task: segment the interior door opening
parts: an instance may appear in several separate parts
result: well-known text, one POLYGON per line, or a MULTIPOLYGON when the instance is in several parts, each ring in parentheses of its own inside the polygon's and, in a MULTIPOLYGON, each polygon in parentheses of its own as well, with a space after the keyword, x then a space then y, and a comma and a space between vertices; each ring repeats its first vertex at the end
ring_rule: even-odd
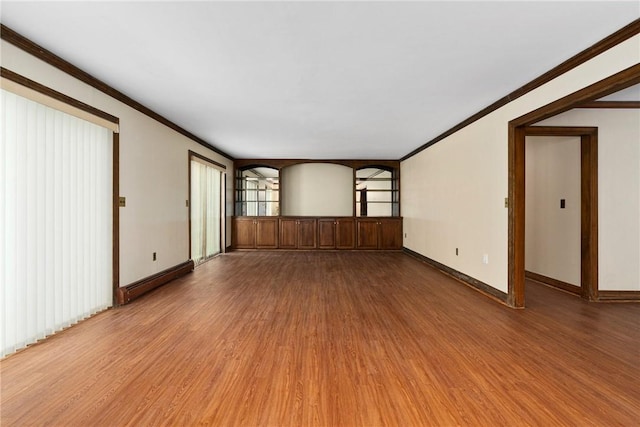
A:
MULTIPOLYGON (((579 169, 580 181, 579 185, 580 199, 580 246, 579 253, 580 257, 579 284, 578 289, 572 289, 571 283, 551 277, 540 273, 535 279, 549 285, 573 292, 580 295, 585 299, 596 300, 598 287, 598 262, 597 239, 598 222, 597 211, 598 190, 597 185, 597 128, 593 127, 528 126, 522 128, 521 136, 523 148, 527 137, 579 137, 580 149, 580 158, 579 169)), ((525 242, 523 246, 522 261, 523 274, 527 275, 526 269, 525 242)), ((522 226, 526 229, 525 211, 526 207, 524 203, 527 197, 523 197, 522 226)), ((558 198, 558 209, 566 209, 566 199, 558 198)), ((523 157, 522 166, 523 188, 526 174, 525 161, 523 157)), ((519 297, 524 305, 524 282, 519 297)), ((528 272, 530 277, 532 272, 528 272)))
MULTIPOLYGON (((525 212, 525 277, 564 291, 588 298, 591 284, 581 278, 590 276, 582 273, 584 260, 586 270, 594 260, 581 257, 582 227, 582 214, 590 204, 591 191, 582 191, 585 180, 591 171, 582 168, 582 156, 588 153, 588 147, 582 147, 582 135, 565 135, 576 132, 565 128, 535 127, 526 129, 525 212)), ((585 131, 589 136, 592 132, 586 128, 577 132, 585 131)), ((593 141, 586 141, 587 146, 593 141)))

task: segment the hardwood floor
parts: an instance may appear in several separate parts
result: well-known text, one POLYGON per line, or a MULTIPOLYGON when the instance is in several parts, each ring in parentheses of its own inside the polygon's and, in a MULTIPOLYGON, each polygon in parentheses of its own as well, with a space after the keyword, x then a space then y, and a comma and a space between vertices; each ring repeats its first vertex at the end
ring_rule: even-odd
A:
POLYGON ((402 253, 322 252, 238 252, 224 255, 202 265, 196 271, 125 306, 102 313, 1 362, 1 426, 26 425, 93 426, 145 425, 333 426, 572 425, 637 425, 640 415, 640 304, 596 304, 538 285, 527 285, 527 310, 509 309, 402 253))

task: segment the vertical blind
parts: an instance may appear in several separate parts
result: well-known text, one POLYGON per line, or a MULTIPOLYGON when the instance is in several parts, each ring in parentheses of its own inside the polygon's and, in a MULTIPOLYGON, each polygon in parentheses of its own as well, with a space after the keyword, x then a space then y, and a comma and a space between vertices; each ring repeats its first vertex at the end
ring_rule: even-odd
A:
POLYGON ((11 353, 110 306, 112 301, 112 134, 110 130, 1 89, 0 194, 0 329, 1 357, 11 353))
POLYGON ((196 265, 221 252, 221 175, 220 171, 197 160, 191 159, 191 169, 191 257, 196 265))

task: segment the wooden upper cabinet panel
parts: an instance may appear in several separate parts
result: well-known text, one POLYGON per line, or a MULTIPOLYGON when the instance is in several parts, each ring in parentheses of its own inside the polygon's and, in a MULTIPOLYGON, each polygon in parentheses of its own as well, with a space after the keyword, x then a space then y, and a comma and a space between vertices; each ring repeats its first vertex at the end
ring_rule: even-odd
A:
POLYGON ((332 249, 336 248, 336 226, 335 224, 336 220, 332 218, 330 219, 322 218, 317 220, 318 232, 318 248, 323 249, 332 249))
POLYGON ((338 249, 355 249, 355 220, 352 218, 339 218, 336 220, 335 237, 335 247, 338 249))
POLYGON ((278 248, 278 218, 266 217, 259 218, 256 218, 256 248, 269 249, 274 249, 278 248))
POLYGON ((357 219, 357 249, 378 249, 378 219, 357 219))
POLYGON ((379 249, 386 249, 390 250, 395 249, 402 249, 403 240, 402 239, 402 220, 395 218, 390 218, 386 219, 380 219, 379 224, 380 229, 379 236, 379 249))
POLYGON ((281 218, 279 224, 280 228, 279 233, 279 248, 288 249, 293 249, 297 247, 297 225, 295 219, 285 219, 281 218))
POLYGON ((316 249, 316 219, 299 219, 297 226, 297 247, 300 249, 316 249))
POLYGON ((233 223, 233 247, 240 249, 250 249, 256 247, 256 241, 255 220, 252 218, 234 218, 233 223))

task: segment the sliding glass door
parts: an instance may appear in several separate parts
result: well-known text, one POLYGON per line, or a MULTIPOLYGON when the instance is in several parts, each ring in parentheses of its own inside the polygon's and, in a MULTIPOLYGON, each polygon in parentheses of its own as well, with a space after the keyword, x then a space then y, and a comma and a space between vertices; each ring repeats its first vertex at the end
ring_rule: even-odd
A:
POLYGON ((190 201, 191 257, 195 264, 199 264, 221 252, 222 226, 222 205, 221 201, 223 174, 217 167, 200 158, 196 157, 192 154, 190 161, 190 184, 191 188, 190 201))

